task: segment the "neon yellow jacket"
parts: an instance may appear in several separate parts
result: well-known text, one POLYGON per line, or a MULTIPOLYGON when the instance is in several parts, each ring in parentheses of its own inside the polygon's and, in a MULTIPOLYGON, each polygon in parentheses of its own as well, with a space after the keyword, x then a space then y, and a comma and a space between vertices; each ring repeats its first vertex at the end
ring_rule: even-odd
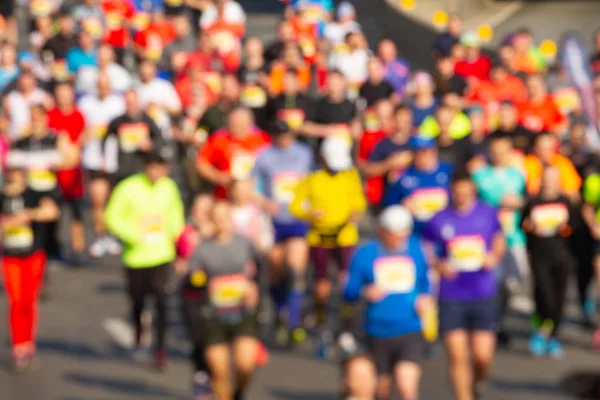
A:
POLYGON ((358 243, 359 238, 358 229, 354 223, 348 223, 352 214, 359 216, 363 214, 366 208, 366 201, 358 171, 354 168, 333 175, 324 170, 316 171, 301 181, 295 191, 294 199, 290 205, 290 212, 298 218, 308 222, 311 226, 311 230, 308 234, 307 240, 311 246, 332 247, 338 246, 343 247, 352 246, 358 243), (337 232, 337 237, 335 245, 328 245, 324 243, 322 236, 331 234, 337 232), (311 220, 311 213, 317 211, 322 212, 322 216, 311 220))
MULTIPOLYGON (((463 113, 457 113, 451 123, 449 129, 449 134, 452 139, 457 140, 462 139, 471 133, 471 124, 469 118, 463 113)), ((419 128, 419 136, 430 138, 434 138, 438 136, 440 132, 440 127, 435 117, 430 115, 425 118, 419 128)))
POLYGON ((105 222, 110 232, 123 242, 124 246, 122 259, 125 267, 137 269, 154 267, 174 261, 176 254, 175 244, 184 226, 184 210, 179 191, 174 181, 169 178, 162 178, 154 184, 142 173, 127 178, 116 186, 109 200, 105 215, 105 222))

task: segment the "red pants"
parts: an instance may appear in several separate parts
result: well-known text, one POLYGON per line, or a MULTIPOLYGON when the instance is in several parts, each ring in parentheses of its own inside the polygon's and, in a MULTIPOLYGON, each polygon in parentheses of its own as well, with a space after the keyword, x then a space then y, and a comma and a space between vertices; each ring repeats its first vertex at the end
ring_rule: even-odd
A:
POLYGON ((23 351, 34 351, 35 333, 38 316, 38 296, 41 288, 47 257, 45 251, 38 251, 28 256, 4 256, 2 264, 4 283, 8 295, 9 305, 9 319, 14 353, 19 353, 23 351))

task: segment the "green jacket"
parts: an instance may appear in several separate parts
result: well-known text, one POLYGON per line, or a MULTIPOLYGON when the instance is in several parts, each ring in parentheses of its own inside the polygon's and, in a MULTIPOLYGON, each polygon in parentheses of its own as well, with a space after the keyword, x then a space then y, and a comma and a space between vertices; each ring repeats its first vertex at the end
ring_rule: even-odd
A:
MULTIPOLYGON (((463 113, 458 113, 454 118, 450 125, 449 130, 450 137, 455 140, 458 140, 463 138, 470 134, 471 130, 471 124, 469 118, 463 113)), ((418 130, 419 136, 427 138, 436 138, 440 132, 440 128, 435 117, 430 115, 425 118, 418 130)))
POLYGON ((153 184, 144 174, 140 173, 127 178, 117 185, 110 198, 105 212, 105 222, 110 232, 123 242, 124 247, 122 257, 124 265, 129 268, 137 269, 154 267, 171 262, 175 259, 176 255, 175 243, 184 227, 184 210, 179 191, 174 181, 169 178, 163 178, 153 184))

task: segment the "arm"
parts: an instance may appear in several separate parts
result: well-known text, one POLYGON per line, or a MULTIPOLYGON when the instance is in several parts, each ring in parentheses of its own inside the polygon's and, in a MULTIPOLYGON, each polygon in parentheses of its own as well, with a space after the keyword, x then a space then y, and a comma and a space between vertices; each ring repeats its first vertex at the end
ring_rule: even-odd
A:
POLYGON ((172 199, 170 203, 171 205, 168 210, 169 212, 168 220, 170 225, 169 229, 174 241, 176 242, 180 236, 183 231, 185 224, 185 215, 184 208, 179 191, 174 181, 170 181, 171 191, 171 197, 172 199))
POLYGON ((137 228, 137 224, 132 221, 132 213, 135 205, 129 201, 136 196, 128 190, 128 181, 118 184, 109 199, 105 213, 105 223, 109 231, 126 244, 132 244, 137 242, 139 238, 139 233, 137 228))
POLYGON ((302 220, 308 221, 310 218, 311 208, 310 199, 310 176, 305 178, 304 178, 295 190, 294 198, 289 207, 290 213, 296 217, 302 220))
POLYGON ((62 133, 57 139, 57 147, 62 159, 60 163, 60 167, 73 167, 77 166, 79 162, 80 154, 78 147, 72 144, 69 138, 62 133))
POLYGON ((301 133, 306 136, 313 137, 327 137, 329 132, 329 125, 320 124, 310 121, 306 121, 303 125, 301 129, 301 133))
POLYGON ((359 300, 361 295, 361 290, 364 284, 364 276, 363 271, 364 267, 367 263, 365 249, 361 248, 355 253, 351 260, 346 284, 343 290, 343 297, 346 302, 355 302, 359 300))
POLYGON ((351 199, 353 202, 353 210, 357 215, 361 215, 366 211, 367 203, 362 185, 360 176, 357 170, 353 171, 354 178, 351 199))
POLYGON ((49 222, 54 221, 58 219, 60 215, 60 210, 53 198, 45 197, 41 199, 37 208, 30 210, 30 216, 32 221, 39 222, 49 222))
POLYGON ((398 180, 391 186, 386 190, 382 203, 383 207, 386 207, 400 203, 404 197, 403 188, 401 184, 401 180, 398 180))

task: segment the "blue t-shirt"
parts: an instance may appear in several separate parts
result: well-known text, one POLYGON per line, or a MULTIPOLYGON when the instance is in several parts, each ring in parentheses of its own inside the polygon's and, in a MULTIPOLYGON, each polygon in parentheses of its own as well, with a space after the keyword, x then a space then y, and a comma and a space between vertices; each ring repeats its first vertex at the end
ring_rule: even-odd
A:
POLYGON ((393 87, 395 91, 398 95, 403 96, 405 91, 408 80, 410 73, 410 67, 409 62, 401 58, 397 59, 386 66, 386 71, 385 80, 393 87))
POLYGON ((322 7, 325 11, 329 12, 333 11, 334 7, 334 5, 333 0, 291 0, 289 4, 294 8, 298 9, 296 8, 303 6, 312 5, 316 5, 322 7))
POLYGON ((375 303, 368 303, 366 312, 365 325, 365 332, 372 337, 393 337, 405 334, 421 331, 421 320, 415 308, 415 301, 420 294, 429 294, 429 283, 426 263, 419 238, 411 237, 402 250, 390 252, 378 240, 372 240, 360 246, 351 260, 348 278, 344 291, 345 301, 354 302, 360 298, 362 288, 371 284, 375 284, 387 294, 383 299, 375 303))
POLYGON ((383 204, 385 207, 402 203, 407 202, 415 220, 414 233, 418 234, 422 233, 426 223, 430 221, 436 213, 447 207, 449 197, 448 192, 449 184, 452 171, 452 166, 447 163, 441 162, 434 171, 423 171, 413 167, 409 168, 399 180, 394 185, 389 188, 385 194, 383 204))
POLYGON ((0 68, 0 90, 2 89, 12 81, 20 75, 20 68, 16 67, 11 69, 0 68))
POLYGON ((95 49, 89 52, 85 52, 81 49, 77 47, 72 49, 68 51, 65 57, 69 71, 72 73, 76 73, 80 67, 85 66, 97 66, 97 52, 95 49))
POLYGON ((313 165, 313 152, 309 147, 299 142, 296 142, 286 149, 283 149, 275 145, 272 145, 263 151, 256 160, 253 172, 253 176, 262 189, 264 195, 269 199, 273 200, 280 205, 280 213, 272 217, 274 221, 282 223, 289 223, 297 220, 289 213, 289 206, 293 199, 295 189, 302 179, 310 173, 313 165))
POLYGON ((434 115, 439 105, 439 100, 435 99, 432 105, 426 108, 420 108, 415 105, 411 106, 413 113, 413 126, 417 127, 421 126, 421 125, 426 118, 431 115, 434 115))
MULTIPOLYGON (((374 162, 379 162, 384 161, 394 154, 410 150, 410 146, 408 141, 400 144, 395 142, 390 138, 386 137, 378 143, 375 146, 369 157, 369 161, 374 162)), ((394 171, 390 171, 384 178, 384 194, 388 187, 396 182, 404 172, 404 170, 398 170, 394 171)))
POLYGON ((159 11, 164 9, 164 0, 131 0, 131 3, 136 10, 141 11, 148 12, 159 11))

